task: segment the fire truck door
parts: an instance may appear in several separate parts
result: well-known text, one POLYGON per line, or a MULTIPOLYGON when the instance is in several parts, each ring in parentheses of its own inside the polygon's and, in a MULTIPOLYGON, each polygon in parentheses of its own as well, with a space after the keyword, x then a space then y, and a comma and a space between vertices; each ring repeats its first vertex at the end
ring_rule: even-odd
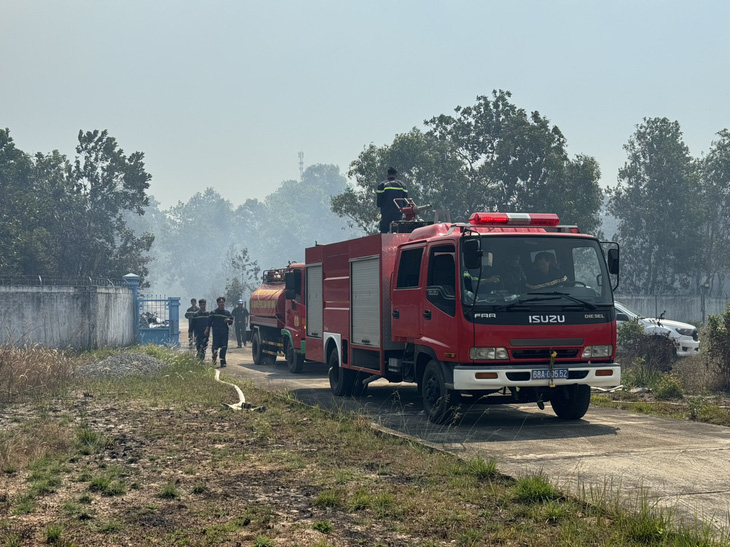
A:
POLYGON ((433 348, 439 357, 443 359, 444 353, 455 353, 458 340, 458 333, 455 327, 456 295, 457 277, 456 272, 455 249, 453 245, 435 245, 429 248, 427 276, 426 297, 422 301, 422 311, 420 319, 422 343, 433 348))
POLYGON ((423 300, 422 261, 424 246, 410 247, 401 251, 397 259, 397 269, 394 288, 391 292, 391 336, 398 338, 406 338, 413 341, 420 336, 420 324, 419 317, 421 310, 421 301, 423 300))

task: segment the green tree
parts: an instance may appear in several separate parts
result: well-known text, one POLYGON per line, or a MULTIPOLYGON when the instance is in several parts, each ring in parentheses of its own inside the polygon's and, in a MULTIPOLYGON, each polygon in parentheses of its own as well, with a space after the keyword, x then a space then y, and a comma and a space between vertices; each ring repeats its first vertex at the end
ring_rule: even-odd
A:
POLYGON ((702 252, 700 256, 702 272, 698 279, 700 283, 706 283, 709 288, 709 294, 721 295, 725 279, 730 267, 730 131, 724 129, 718 132, 719 140, 713 141, 710 151, 700 164, 701 211, 703 238, 702 252))
POLYGON ((597 228, 601 194, 598 182, 600 172, 594 158, 581 156, 571 161, 566 154, 566 141, 560 130, 537 112, 528 113, 510 102, 511 94, 505 91, 494 91, 491 97, 479 96, 474 106, 457 107, 454 115, 439 115, 424 122, 428 129, 425 133, 416 128, 405 134, 397 135, 392 144, 381 147, 369 145, 351 165, 349 174, 355 181, 355 185, 333 199, 333 210, 367 232, 374 232, 377 219, 374 190, 389 165, 395 166, 417 204, 431 204, 442 219, 448 215, 453 221, 466 221, 472 212, 484 210, 539 212, 557 212, 565 223, 578 223, 585 232, 597 228))
POLYGON ((232 245, 228 252, 228 265, 227 280, 225 292, 226 301, 233 305, 239 299, 247 300, 259 284, 260 269, 256 261, 251 260, 247 248, 239 249, 232 245))
POLYGON ((0 227, 0 275, 10 276, 99 277, 120 277, 132 270, 144 277, 152 235, 148 233, 135 236, 127 227, 123 216, 128 210, 140 215, 147 201, 146 192, 150 175, 145 172, 142 154, 138 152, 126 157, 106 131, 80 132, 76 158, 73 165, 56 150, 46 155, 39 153, 31 157, 16 148, 7 129, 0 132, 0 187, 6 208, 13 213, 0 227))
POLYGON ((3 220, 0 224, 0 276, 8 277, 24 275, 22 261, 24 245, 23 243, 25 216, 28 208, 24 203, 34 192, 28 192, 31 180, 32 162, 28 155, 16 147, 8 129, 0 130, 0 192, 2 196, 4 212, 3 220))
POLYGON ((150 249, 153 237, 150 233, 137 236, 127 228, 124 218, 124 211, 131 211, 141 215, 149 202, 146 194, 151 176, 145 171, 142 152, 135 152, 127 157, 107 131, 96 131, 80 132, 72 174, 75 193, 80 198, 77 203, 82 209, 73 211, 77 224, 77 240, 67 242, 75 253, 60 265, 62 275, 75 276, 121 276, 133 269, 143 277, 147 272, 146 264, 149 259, 143 255, 150 249))
POLYGON ((613 191, 609 209, 619 220, 617 239, 622 246, 622 285, 625 291, 652 294, 675 291, 688 287, 692 276, 696 273, 700 236, 695 196, 698 192, 697 166, 683 141, 679 123, 665 118, 645 118, 624 147, 628 156, 627 162, 619 171, 619 183, 613 191))

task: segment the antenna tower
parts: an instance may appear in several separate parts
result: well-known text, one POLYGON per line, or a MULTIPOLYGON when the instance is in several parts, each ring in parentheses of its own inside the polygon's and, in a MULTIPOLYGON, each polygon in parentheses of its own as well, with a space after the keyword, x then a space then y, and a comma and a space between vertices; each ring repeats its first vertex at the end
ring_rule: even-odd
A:
POLYGON ((299 166, 300 182, 303 178, 304 166, 304 154, 301 150, 298 154, 299 162, 299 166))

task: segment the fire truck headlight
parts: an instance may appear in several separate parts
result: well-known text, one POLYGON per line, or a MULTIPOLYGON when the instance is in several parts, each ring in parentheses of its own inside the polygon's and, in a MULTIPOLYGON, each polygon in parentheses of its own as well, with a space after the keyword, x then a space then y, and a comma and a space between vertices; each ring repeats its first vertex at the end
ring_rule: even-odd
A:
POLYGON ((505 360, 510 359, 506 348, 502 347, 472 347, 470 350, 470 360, 505 360))
POLYGON ((611 356, 613 349, 613 345, 596 345, 594 346, 587 346, 584 350, 582 354, 581 358, 585 359, 598 358, 607 358, 611 356))

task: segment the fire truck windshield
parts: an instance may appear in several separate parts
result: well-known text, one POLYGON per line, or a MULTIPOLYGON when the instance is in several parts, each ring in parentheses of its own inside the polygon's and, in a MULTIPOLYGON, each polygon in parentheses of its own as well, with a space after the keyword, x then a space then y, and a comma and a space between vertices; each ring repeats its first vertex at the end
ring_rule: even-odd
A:
POLYGON ((598 241, 592 238, 563 235, 490 235, 480 235, 481 267, 466 268, 463 252, 461 262, 461 300, 465 307, 480 309, 511 309, 528 302, 530 306, 579 306, 592 310, 598 306, 612 303, 611 285, 604 257, 598 241))

